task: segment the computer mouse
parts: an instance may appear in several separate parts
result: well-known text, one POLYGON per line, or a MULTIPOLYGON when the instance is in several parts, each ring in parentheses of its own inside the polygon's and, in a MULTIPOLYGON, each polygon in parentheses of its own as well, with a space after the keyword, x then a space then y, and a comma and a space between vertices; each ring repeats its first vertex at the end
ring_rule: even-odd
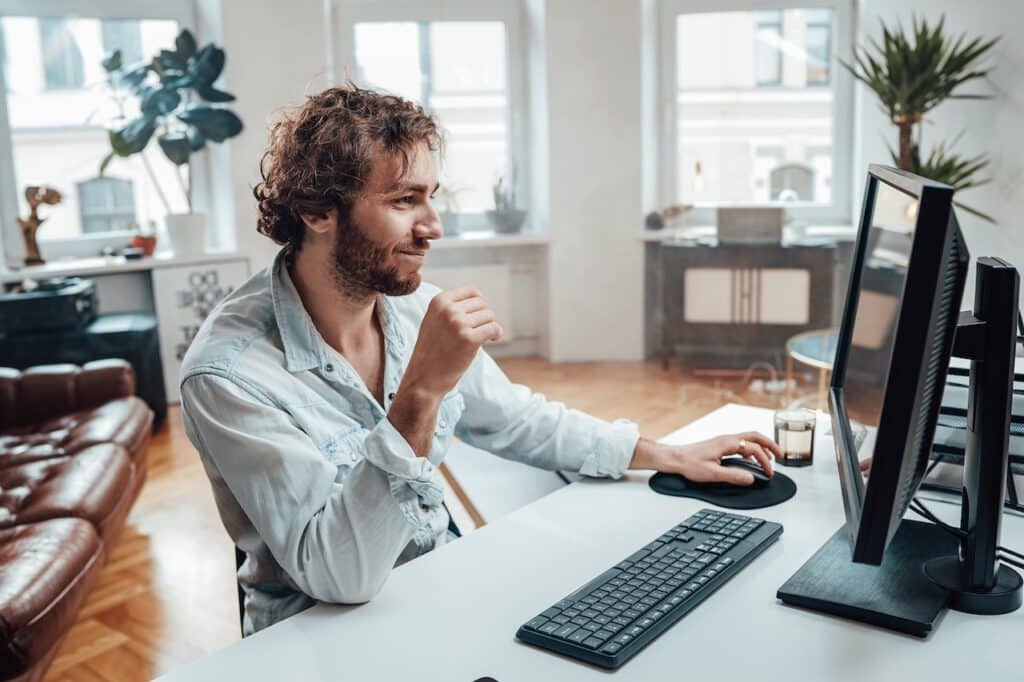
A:
POLYGON ((753 475, 754 479, 753 483, 748 486, 740 486, 724 482, 717 482, 710 485, 717 486, 722 486, 722 489, 764 488, 770 483, 771 477, 762 469, 760 465, 744 458, 736 457, 722 459, 721 466, 728 468, 734 468, 749 472, 753 475))

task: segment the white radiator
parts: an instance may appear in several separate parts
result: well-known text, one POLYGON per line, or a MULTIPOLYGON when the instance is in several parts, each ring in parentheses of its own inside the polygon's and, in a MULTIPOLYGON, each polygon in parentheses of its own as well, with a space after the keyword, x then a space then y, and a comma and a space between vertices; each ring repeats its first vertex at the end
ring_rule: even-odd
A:
POLYGON ((511 310, 511 271, 507 264, 424 268, 422 272, 422 280, 446 290, 465 284, 471 284, 480 291, 504 332, 503 342, 515 338, 517 331, 513 328, 511 310))

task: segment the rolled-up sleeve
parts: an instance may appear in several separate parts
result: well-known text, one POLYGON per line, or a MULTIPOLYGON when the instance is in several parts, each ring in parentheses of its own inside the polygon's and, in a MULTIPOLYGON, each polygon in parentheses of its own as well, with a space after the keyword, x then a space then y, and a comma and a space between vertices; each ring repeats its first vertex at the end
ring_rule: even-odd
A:
POLYGON ((621 419, 610 423, 552 401, 524 386, 512 383, 487 353, 481 350, 459 384, 459 390, 464 394, 466 407, 456 428, 456 435, 469 444, 508 459, 547 469, 573 471, 592 477, 619 477, 628 467, 639 438, 636 423, 621 419))
POLYGON ((444 491, 436 468, 424 459, 416 457, 406 441, 385 418, 365 437, 363 457, 348 473, 343 484, 336 481, 337 467, 326 460, 310 437, 298 427, 286 411, 263 401, 225 377, 199 373, 182 384, 182 408, 187 435, 199 451, 212 481, 221 478, 278 563, 301 590, 317 600, 339 603, 366 602, 379 591, 404 548, 417 536, 432 537, 444 491))

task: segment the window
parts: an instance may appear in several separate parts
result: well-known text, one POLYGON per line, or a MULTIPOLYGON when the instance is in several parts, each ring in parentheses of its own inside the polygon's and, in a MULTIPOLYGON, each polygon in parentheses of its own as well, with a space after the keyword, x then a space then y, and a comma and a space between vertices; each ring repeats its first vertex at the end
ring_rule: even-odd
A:
POLYGON ((807 85, 828 85, 831 76, 832 50, 832 12, 826 9, 808 9, 807 13, 807 31, 805 39, 807 46, 807 85))
POLYGON ((81 214, 82 233, 91 233, 133 229, 135 225, 134 192, 132 181, 109 177, 99 177, 77 183, 78 198, 81 214))
POLYGON ((20 252, 21 238, 14 215, 27 215, 24 188, 34 185, 54 187, 62 193, 62 202, 41 212, 47 219, 37 234, 45 257, 57 255, 96 255, 105 245, 120 246, 129 240, 125 230, 151 223, 162 224, 166 210, 163 195, 173 212, 188 210, 173 166, 153 142, 142 155, 114 159, 106 169, 109 179, 98 178, 100 163, 110 150, 107 129, 135 113, 130 102, 119 101, 108 88, 101 60, 114 49, 121 49, 124 64, 137 64, 165 48, 172 48, 180 26, 191 24, 191 0, 170 0, 155 7, 140 3, 130 10, 137 17, 125 16, 126 4, 115 0, 94 0, 89 4, 91 16, 38 16, 47 5, 25 0, 21 16, 12 13, 20 6, 16 0, 4 5, 11 14, 0 16, 0 60, 4 65, 0 91, 4 98, 0 111, 0 208, 5 242, 17 245, 6 252, 20 252))
MULTIPOLYGON (((352 73, 359 84, 388 91, 419 103, 436 117, 446 133, 445 153, 440 176, 445 189, 433 202, 438 211, 458 211, 460 229, 493 229, 484 214, 494 207, 493 187, 501 177, 517 191, 523 187, 522 133, 516 127, 519 118, 513 110, 519 89, 514 64, 517 16, 508 3, 478 3, 451 3, 445 12, 425 10, 421 3, 397 4, 386 7, 369 3, 351 8, 352 73)), ((517 208, 526 208, 525 197, 518 191, 517 208)))
POLYGON ((782 41, 782 12, 777 10, 757 12, 756 37, 756 58, 757 84, 762 86, 780 84, 782 79, 782 53, 781 49, 782 41))
POLYGON ((784 205, 792 217, 829 222, 849 221, 849 165, 851 146, 852 83, 844 72, 833 73, 829 66, 839 48, 850 50, 849 39, 834 41, 833 26, 849 26, 850 4, 844 0, 809 0, 816 8, 783 7, 776 10, 755 9, 753 0, 736 0, 720 12, 721 2, 685 0, 665 0, 662 27, 662 79, 667 123, 660 133, 668 140, 662 160, 662 198, 665 204, 694 204, 689 222, 712 223, 715 205, 784 205))

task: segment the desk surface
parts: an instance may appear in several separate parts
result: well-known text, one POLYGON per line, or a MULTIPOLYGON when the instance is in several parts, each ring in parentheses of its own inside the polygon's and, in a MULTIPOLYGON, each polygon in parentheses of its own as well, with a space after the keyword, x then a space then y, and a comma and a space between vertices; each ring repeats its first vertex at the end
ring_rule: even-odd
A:
MULTIPOLYGON (((595 680, 611 673, 519 643, 513 637, 519 625, 705 505, 699 501, 655 495, 646 484, 648 474, 632 472, 619 481, 588 480, 565 487, 457 541, 395 570, 379 595, 368 604, 351 607, 319 605, 207 657, 169 673, 163 680, 360 680, 364 679, 471 680, 487 675, 501 682, 520 680, 595 680)), ((794 498, 781 505, 748 513, 784 524, 784 536, 742 572, 613 675, 620 680, 682 679, 680 665, 687 665, 689 679, 757 680, 796 670, 803 680, 908 680, 1019 679, 1022 664, 1018 643, 1024 631, 1024 609, 1004 617, 979 617, 947 611, 930 639, 924 640, 779 604, 774 592, 843 523, 843 513, 826 419, 820 418, 815 466, 785 471, 801 487, 794 498)), ((771 433, 771 410, 728 405, 671 434, 663 441, 683 444, 726 432, 753 429, 771 433)), ((1007 514, 1003 526, 1003 545, 1024 548, 1024 518, 1007 514)), ((930 507, 952 522, 959 516, 954 506, 936 502, 930 507)))

